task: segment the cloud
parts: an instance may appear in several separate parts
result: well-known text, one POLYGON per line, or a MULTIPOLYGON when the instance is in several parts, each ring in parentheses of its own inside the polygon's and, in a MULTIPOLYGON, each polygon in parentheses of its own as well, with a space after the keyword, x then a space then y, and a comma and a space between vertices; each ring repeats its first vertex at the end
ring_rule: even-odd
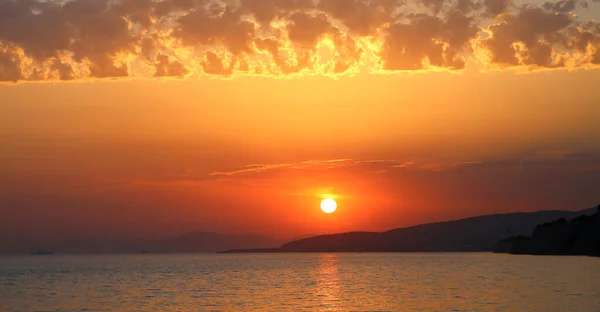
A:
MULTIPOLYGON (((578 1, 574 0, 560 0, 562 1, 552 2, 548 2, 543 5, 543 8, 550 11, 565 13, 565 12, 569 12, 573 11, 578 3, 578 1)), ((588 4, 583 4, 586 5, 588 4)))
POLYGON ((472 19, 457 11, 452 11, 444 18, 423 14, 406 16, 408 23, 394 24, 387 29, 387 36, 382 49, 382 58, 384 70, 420 70, 432 66, 453 69, 464 69, 465 61, 460 52, 468 50, 468 42, 476 36, 477 30, 472 24, 472 19))
POLYGON ((391 24, 394 20, 395 10, 402 6, 402 1, 394 0, 351 1, 345 0, 320 0, 318 7, 333 19, 340 21, 349 31, 351 34, 355 34, 359 36, 370 36, 377 33, 380 28, 387 24, 391 24))
POLYGON ((276 164, 254 164, 231 170, 213 172, 208 175, 211 177, 245 177, 281 170, 314 170, 321 171, 326 170, 353 169, 364 170, 373 173, 381 173, 396 170, 406 169, 417 170, 441 171, 483 164, 483 162, 468 162, 446 163, 417 163, 413 161, 385 160, 364 160, 342 159, 333 159, 331 160, 313 160, 294 163, 276 164))
POLYGON ((229 76, 237 74, 276 76, 298 74, 339 75, 360 69, 374 72, 403 70, 422 71, 433 69, 462 70, 470 59, 477 59, 489 67, 568 68, 588 68, 600 64, 600 27, 598 22, 581 20, 573 11, 598 9, 588 7, 596 4, 574 0, 561 0, 538 5, 526 4, 518 6, 508 0, 422 0, 414 4, 398 0, 88 0, 0 0, 0 81, 6 82, 136 77, 183 77, 194 74, 229 76))
POLYGON ((276 164, 255 164, 246 166, 229 171, 215 172, 210 173, 210 176, 217 177, 229 177, 241 175, 255 174, 278 169, 294 169, 298 170, 307 169, 324 168, 329 169, 337 167, 345 167, 355 162, 349 159, 335 159, 331 160, 313 160, 294 163, 276 164))
POLYGON ((19 57, 15 52, 6 50, 2 51, 0 48, 0 81, 10 81, 15 82, 19 80, 23 79, 18 63, 19 57))
POLYGON ((157 59, 155 77, 182 77, 188 74, 189 70, 181 63, 177 61, 170 60, 168 56, 164 55, 159 55, 155 58, 157 59))
POLYGON ((567 170, 573 171, 584 170, 600 170, 600 156, 593 153, 568 150, 540 150, 510 159, 491 161, 426 162, 419 162, 388 159, 378 160, 337 159, 325 160, 310 160, 293 163, 271 164, 254 164, 230 170, 220 171, 214 171, 207 176, 211 178, 233 178, 237 177, 246 178, 277 171, 288 172, 288 170, 304 171, 355 170, 373 173, 391 173, 405 170, 417 171, 440 172, 460 170, 476 170, 480 169, 489 170, 499 169, 506 170, 525 168, 547 167, 556 171, 567 170))
POLYGON ((526 65, 550 68, 557 67, 565 67, 570 55, 559 51, 558 47, 564 47, 564 43, 569 39, 567 32, 575 23, 572 16, 566 13, 551 12, 540 8, 525 8, 516 15, 507 15, 502 23, 490 27, 491 37, 482 41, 482 46, 489 51, 492 62, 504 66, 526 65))
POLYGON ((251 14, 261 26, 266 27, 274 20, 297 10, 309 10, 315 8, 315 2, 311 0, 266 0, 262 1, 250 0, 240 0, 240 4, 239 11, 241 15, 247 14, 251 14))
POLYGON ((508 0, 484 0, 483 5, 485 9, 485 13, 490 16, 495 17, 502 14, 506 12, 510 6, 510 1, 508 0))

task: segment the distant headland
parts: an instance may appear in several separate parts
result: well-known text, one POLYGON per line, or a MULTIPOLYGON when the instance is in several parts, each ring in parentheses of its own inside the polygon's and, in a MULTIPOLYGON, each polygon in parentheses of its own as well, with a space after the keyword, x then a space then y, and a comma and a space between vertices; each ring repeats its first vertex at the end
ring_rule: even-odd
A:
POLYGON ((452 221, 426 224, 411 227, 394 229, 386 232, 355 232, 316 236, 289 242, 277 248, 246 249, 228 250, 221 253, 279 253, 310 252, 490 252, 498 250, 497 246, 499 241, 508 237, 517 236, 523 237, 530 236, 539 224, 551 222, 557 220, 587 220, 588 216, 596 212, 596 207, 579 211, 543 211, 527 213, 512 213, 481 216, 452 221))
POLYGON ((598 206, 597 211, 593 216, 583 215, 571 220, 567 220, 563 218, 537 226, 533 232, 532 236, 514 236, 500 241, 493 252, 500 253, 540 255, 579 255, 600 256, 600 206, 598 206))
POLYGON ((5 253, 56 254, 179 253, 219 252, 224 253, 283 253, 306 252, 491 252, 521 254, 570 254, 577 255, 598 254, 599 238, 597 207, 578 211, 542 211, 526 213, 511 213, 479 216, 458 220, 426 224, 380 232, 355 232, 304 237, 287 242, 259 235, 232 235, 203 232, 187 233, 158 240, 152 240, 129 238, 86 238, 62 240, 53 242, 41 243, 5 253))

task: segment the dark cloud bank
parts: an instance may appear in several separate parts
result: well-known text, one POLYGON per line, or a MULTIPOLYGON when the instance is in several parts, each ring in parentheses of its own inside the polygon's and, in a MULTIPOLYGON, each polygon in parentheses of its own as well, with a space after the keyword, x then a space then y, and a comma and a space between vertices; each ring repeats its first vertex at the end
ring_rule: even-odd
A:
POLYGON ((580 20, 573 11, 591 10, 595 3, 571 0, 564 0, 537 5, 516 4, 508 0, 426 0, 412 1, 390 0, 57 0, 0 0, 0 81, 72 80, 88 78, 143 77, 180 77, 195 73, 225 76, 241 73, 260 75, 282 76, 296 73, 339 74, 365 67, 372 71, 418 70, 434 69, 461 70, 469 60, 478 60, 488 67, 499 68, 522 66, 533 68, 588 68, 600 64, 600 24, 595 21, 580 20))

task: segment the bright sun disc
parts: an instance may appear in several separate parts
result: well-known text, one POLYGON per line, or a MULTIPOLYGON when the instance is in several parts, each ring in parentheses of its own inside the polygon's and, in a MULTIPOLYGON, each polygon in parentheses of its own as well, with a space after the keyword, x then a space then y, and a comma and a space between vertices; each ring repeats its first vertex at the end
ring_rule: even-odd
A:
POLYGON ((322 201, 320 206, 322 211, 328 214, 330 214, 336 211, 337 207, 337 204, 335 200, 331 198, 327 198, 323 200, 322 201))

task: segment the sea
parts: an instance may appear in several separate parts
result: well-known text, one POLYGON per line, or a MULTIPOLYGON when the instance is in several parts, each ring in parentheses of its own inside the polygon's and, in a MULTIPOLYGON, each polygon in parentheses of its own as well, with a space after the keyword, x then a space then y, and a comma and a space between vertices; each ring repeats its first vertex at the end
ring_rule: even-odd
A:
POLYGON ((523 256, 484 253, 313 253, 307 254, 186 254, 86 255, 42 255, 0 256, 0 311, 276 311, 583 311, 600 312, 600 258, 584 257, 523 256))

